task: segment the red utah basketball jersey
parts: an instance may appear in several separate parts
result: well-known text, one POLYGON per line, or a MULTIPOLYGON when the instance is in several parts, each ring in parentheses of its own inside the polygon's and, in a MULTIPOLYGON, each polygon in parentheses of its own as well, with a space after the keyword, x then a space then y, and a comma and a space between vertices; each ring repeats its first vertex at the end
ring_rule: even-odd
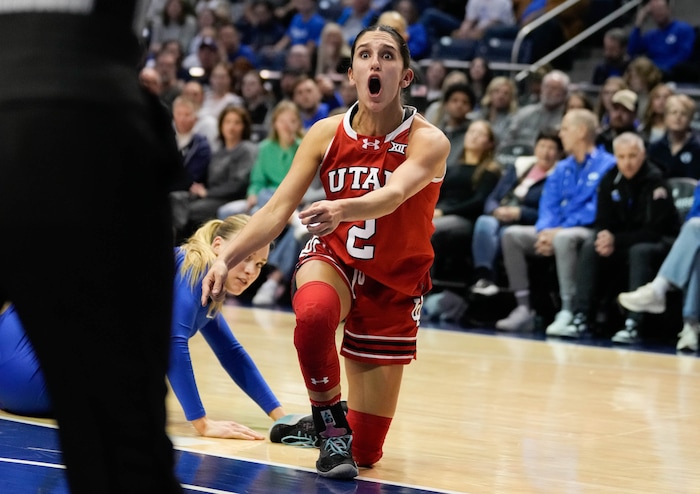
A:
MULTIPOLYGON (((442 180, 434 179, 431 183, 406 201, 391 214, 376 219, 341 223, 335 231, 321 239, 342 262, 387 286, 411 296, 424 295, 432 286, 429 273, 434 257, 430 239, 434 230, 432 219, 442 180)), ((346 113, 340 124, 321 164, 320 175, 328 200, 358 197, 385 185, 391 175, 405 160, 409 134, 416 112, 415 108, 407 107, 404 112, 404 121, 392 132, 384 136, 365 136, 357 134, 351 127, 351 120, 358 107, 356 103, 346 113)))

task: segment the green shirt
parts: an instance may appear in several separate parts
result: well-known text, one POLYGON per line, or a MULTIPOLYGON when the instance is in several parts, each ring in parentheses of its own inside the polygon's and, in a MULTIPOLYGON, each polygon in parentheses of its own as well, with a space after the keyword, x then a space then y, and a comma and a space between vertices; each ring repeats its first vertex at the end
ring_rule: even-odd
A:
POLYGON ((247 191, 248 195, 258 195, 261 190, 266 189, 276 189, 285 177, 291 166, 295 154, 302 139, 296 139, 294 143, 288 148, 282 148, 277 141, 267 138, 260 142, 257 157, 250 175, 250 184, 247 191))

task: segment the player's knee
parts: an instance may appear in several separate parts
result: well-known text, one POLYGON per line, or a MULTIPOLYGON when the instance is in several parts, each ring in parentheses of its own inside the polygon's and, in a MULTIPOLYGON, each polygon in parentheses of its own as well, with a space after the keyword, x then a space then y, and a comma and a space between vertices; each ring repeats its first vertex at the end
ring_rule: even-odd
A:
POLYGON ((330 284, 318 281, 303 284, 294 295, 293 306, 296 318, 296 326, 294 340, 297 350, 304 347, 309 337, 317 341, 321 339, 330 339, 334 341, 336 329, 340 321, 340 299, 336 291, 330 284))
POLYGON ((388 417, 383 417, 356 411, 349 408, 347 415, 347 420, 353 432, 352 454, 358 466, 367 467, 371 466, 380 460, 383 455, 383 446, 385 438, 390 426, 392 419, 388 417))

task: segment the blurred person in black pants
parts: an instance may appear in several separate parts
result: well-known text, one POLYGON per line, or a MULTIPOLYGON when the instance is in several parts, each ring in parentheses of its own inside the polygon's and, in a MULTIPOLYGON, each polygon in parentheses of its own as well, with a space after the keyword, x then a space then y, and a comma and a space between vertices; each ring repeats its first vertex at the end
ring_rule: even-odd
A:
POLYGON ((174 262, 167 187, 179 165, 170 120, 155 97, 143 92, 138 83, 139 46, 133 29, 137 22, 137 0, 73 0, 39 2, 26 1, 0 2, 0 139, 0 232, 0 304, 12 300, 41 362, 55 411, 71 493, 174 493, 182 491, 173 473, 173 449, 165 431, 165 403, 174 262))

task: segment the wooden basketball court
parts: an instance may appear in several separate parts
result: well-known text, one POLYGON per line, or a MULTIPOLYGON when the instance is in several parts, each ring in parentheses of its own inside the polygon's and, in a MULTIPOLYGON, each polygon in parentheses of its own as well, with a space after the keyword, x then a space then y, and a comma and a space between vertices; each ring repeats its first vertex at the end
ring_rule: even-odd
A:
MULTIPOLYGON (((265 442, 200 438, 186 420, 172 393, 168 401, 170 434, 177 449, 199 458, 183 483, 195 488, 191 492, 279 492, 382 493, 386 492, 533 493, 700 493, 700 361, 697 357, 582 345, 563 341, 541 341, 513 336, 426 328, 419 332, 418 359, 406 368, 398 411, 386 441, 384 458, 372 469, 361 469, 358 482, 293 482, 294 476, 312 474, 317 451, 265 442), (266 474, 257 473, 255 488, 244 488, 228 467, 217 470, 218 489, 199 487, 191 481, 206 475, 203 458, 224 458, 271 470, 290 480, 280 488, 280 479, 266 481, 266 474)), ((223 311, 237 337, 251 355, 289 413, 307 413, 309 409, 292 341, 294 318, 289 312, 226 305, 223 311)), ((215 419, 232 419, 265 433, 272 422, 231 380, 199 334, 190 343, 198 386, 208 415, 215 419)), ((8 472, 19 472, 20 466, 4 452, 0 456, 0 492, 34 492, 2 489, 8 472)), ((0 420, 0 444, 2 440, 6 420, 0 420)), ((0 419, 17 417, 0 413, 0 419)), ((51 421, 28 421, 47 425, 51 421)))

